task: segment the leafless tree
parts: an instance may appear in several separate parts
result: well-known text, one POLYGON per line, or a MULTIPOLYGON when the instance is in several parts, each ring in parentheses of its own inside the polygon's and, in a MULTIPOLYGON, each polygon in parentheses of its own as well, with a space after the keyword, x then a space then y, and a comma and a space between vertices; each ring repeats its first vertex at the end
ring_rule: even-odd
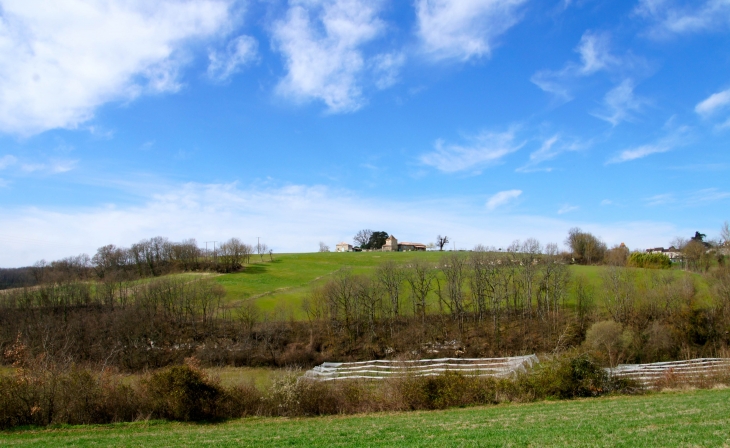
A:
POLYGON ((400 265, 390 260, 379 265, 375 271, 375 276, 377 280, 382 286, 388 298, 389 314, 396 319, 399 317, 400 307, 400 296, 401 286, 405 278, 405 273, 400 265))
POLYGON ((244 247, 247 246, 237 238, 232 238, 221 244, 219 248, 219 267, 225 272, 233 272, 239 270, 242 266, 249 248, 244 247))
POLYGON ((369 242, 371 237, 373 233, 373 231, 369 229, 364 229, 357 232, 353 239, 356 244, 361 247, 365 245, 369 242))
POLYGON ((263 256, 267 253, 269 249, 267 245, 264 243, 258 242, 256 248, 256 252, 260 257, 261 261, 263 261, 263 256))
POLYGON ((319 243, 319 252, 330 252, 330 248, 329 247, 325 242, 321 241, 319 243))
POLYGON ((443 251, 444 246, 446 246, 449 242, 448 236, 444 236, 438 235, 435 244, 439 249, 439 251, 443 251))
POLYGON ((436 269, 430 264, 421 259, 416 258, 406 267, 406 281, 410 287, 414 316, 420 316, 422 323, 425 323, 425 319, 427 311, 427 298, 432 289, 432 285, 436 275, 436 269))

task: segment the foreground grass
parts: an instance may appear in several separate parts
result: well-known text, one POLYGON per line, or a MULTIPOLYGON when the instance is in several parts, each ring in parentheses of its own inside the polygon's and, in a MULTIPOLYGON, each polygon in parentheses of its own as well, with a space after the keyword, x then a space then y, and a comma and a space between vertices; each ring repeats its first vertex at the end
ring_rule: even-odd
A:
POLYGON ((254 418, 209 425, 152 422, 0 433, 0 445, 10 446, 331 446, 730 446, 730 389, 663 393, 651 395, 504 405, 443 411, 374 414, 361 416, 290 419, 276 418, 254 418))

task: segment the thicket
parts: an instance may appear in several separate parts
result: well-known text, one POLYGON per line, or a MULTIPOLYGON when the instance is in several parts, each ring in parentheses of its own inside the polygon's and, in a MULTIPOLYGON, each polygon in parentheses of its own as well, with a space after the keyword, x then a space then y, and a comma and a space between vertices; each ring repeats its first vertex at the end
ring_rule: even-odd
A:
POLYGON ((302 378, 296 370, 279 377, 267 390, 260 390, 252 385, 225 387, 199 369, 194 359, 188 359, 186 364, 170 367, 148 374, 140 380, 123 383, 113 375, 98 373, 71 365, 62 366, 37 357, 29 357, 21 343, 13 347, 17 370, 13 377, 0 377, 0 429, 31 425, 40 426, 55 424, 94 424, 151 419, 162 419, 182 421, 211 421, 248 416, 307 416, 372 412, 442 409, 458 406, 484 405, 515 401, 529 401, 551 398, 593 397, 609 393, 632 393, 637 390, 632 383, 613 379, 587 356, 569 352, 548 359, 537 367, 510 378, 477 377, 448 372, 440 376, 394 378, 376 381, 351 380, 335 382, 318 382, 302 378))
POLYGON ((658 253, 642 253, 634 252, 629 256, 628 263, 629 266, 640 268, 657 269, 667 269, 671 268, 671 259, 666 255, 658 253))

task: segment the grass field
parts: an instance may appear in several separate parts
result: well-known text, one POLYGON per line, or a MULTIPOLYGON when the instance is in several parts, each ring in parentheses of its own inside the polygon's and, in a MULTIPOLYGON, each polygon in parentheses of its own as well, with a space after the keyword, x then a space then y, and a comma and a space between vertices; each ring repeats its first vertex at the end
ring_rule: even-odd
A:
MULTIPOLYGON (((350 267, 354 273, 370 273, 383 261, 392 260, 398 263, 405 263, 417 257, 434 263, 449 252, 433 252, 404 252, 318 253, 284 254, 275 256, 273 261, 260 261, 258 257, 252 257, 253 263, 240 272, 216 276, 215 280, 227 290, 227 301, 237 304, 247 300, 253 300, 261 310, 267 312, 280 311, 284 316, 300 319, 306 318, 301 306, 303 300, 314 285, 325 282, 333 273, 345 266, 350 267)), ((600 286, 601 273, 607 268, 603 266, 576 266, 570 266, 571 275, 583 275, 596 287, 600 286)), ((707 284, 701 276, 673 269, 672 275, 690 275, 694 277, 701 301, 706 301, 708 294, 707 284)), ((652 270, 640 269, 644 276, 652 270)), ((573 302, 569 291, 568 304, 573 302)), ((434 295, 432 302, 436 300, 434 295)))
POLYGON ((218 424, 190 424, 159 422, 141 422, 126 424, 19 431, 0 433, 0 445, 11 446, 247 446, 468 446, 730 446, 730 389, 717 390, 701 390, 568 401, 559 401, 423 412, 373 414, 358 416, 289 419, 277 418, 250 418, 218 424))

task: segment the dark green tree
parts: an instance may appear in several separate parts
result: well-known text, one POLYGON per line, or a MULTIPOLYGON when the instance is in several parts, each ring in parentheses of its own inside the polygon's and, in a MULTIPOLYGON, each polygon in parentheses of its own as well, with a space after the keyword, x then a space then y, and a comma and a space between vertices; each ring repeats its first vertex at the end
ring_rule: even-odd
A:
POLYGON ((364 249, 381 249, 389 235, 387 232, 381 231, 376 231, 371 234, 369 239, 367 243, 361 246, 364 249))

